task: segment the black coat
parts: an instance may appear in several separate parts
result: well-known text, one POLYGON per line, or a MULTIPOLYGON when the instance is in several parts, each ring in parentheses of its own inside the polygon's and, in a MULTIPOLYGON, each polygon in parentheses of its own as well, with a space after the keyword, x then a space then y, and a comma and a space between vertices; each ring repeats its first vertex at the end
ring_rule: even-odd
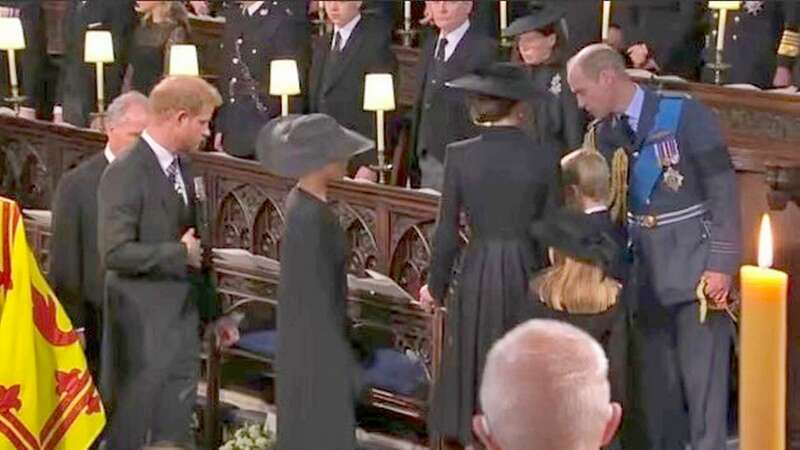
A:
POLYGON ((544 250, 526 233, 533 222, 541 218, 546 211, 557 207, 560 189, 558 185, 558 167, 554 149, 538 143, 520 129, 508 127, 484 128, 479 137, 456 143, 448 147, 439 217, 433 239, 433 249, 428 284, 431 294, 439 301, 445 300, 460 246, 460 217, 465 214, 469 230, 469 243, 464 251, 455 298, 447 302, 446 338, 440 379, 436 382, 433 396, 430 426, 437 434, 459 440, 463 446, 471 442, 471 419, 477 408, 477 394, 486 355, 493 343, 516 325, 533 316, 527 281, 531 273, 545 265, 544 250))
POLYGON ((102 308, 104 282, 97 245, 97 191, 101 176, 108 164, 104 152, 99 152, 60 179, 52 205, 52 238, 50 242, 50 261, 49 276, 53 289, 76 328, 84 328, 87 341, 87 356, 91 362, 96 362, 98 356, 101 331, 100 315, 102 308))
MULTIPOLYGON (((218 86, 224 102, 215 119, 215 131, 223 133, 223 145, 226 152, 237 157, 253 157, 256 137, 261 127, 271 119, 281 114, 281 97, 269 96, 270 62, 275 59, 293 59, 297 61, 302 94, 308 92, 307 74, 310 56, 310 34, 307 18, 296 13, 297 2, 285 1, 266 2, 251 16, 244 13, 237 3, 228 6, 224 14, 226 19, 221 46, 223 54, 218 86)), ((304 110, 304 94, 290 98, 290 110, 298 114, 304 110)))
POLYGON ((705 42, 706 23, 703 17, 704 2, 697 0, 654 0, 646 2, 626 4, 618 6, 621 10, 620 23, 624 30, 627 44, 646 43, 652 55, 664 74, 676 75, 691 80, 698 80, 702 63, 702 53, 705 42))
POLYGON ((558 157, 581 147, 586 130, 587 121, 585 112, 579 108, 576 97, 570 89, 567 80, 566 70, 562 65, 555 64, 530 67, 530 73, 531 81, 540 92, 549 93, 543 98, 538 98, 531 103, 533 118, 533 127, 537 136, 550 138, 557 147, 558 157))
MULTIPOLYGON (((779 45, 784 31, 797 32, 800 19, 800 1, 760 1, 760 9, 753 8, 751 12, 746 5, 742 5, 740 10, 729 11, 723 60, 732 65, 723 78, 723 82, 752 84, 761 88, 772 88, 776 67, 781 66, 791 68, 797 58, 778 55, 779 45)), ((714 39, 706 57, 711 62, 715 57, 715 40, 714 39)), ((707 70, 703 73, 707 80, 713 80, 713 71, 707 70)))
POLYGON ((497 59, 498 49, 496 41, 483 35, 475 26, 471 25, 451 56, 445 63, 442 76, 436 79, 433 67, 435 53, 438 42, 438 34, 432 33, 422 48, 418 62, 415 92, 415 102, 412 113, 412 142, 415 150, 411 154, 411 186, 418 186, 420 175, 417 159, 429 155, 440 161, 444 161, 445 148, 450 143, 476 136, 479 132, 471 119, 462 94, 446 88, 443 83, 472 72, 479 68, 490 64, 497 59), (420 133, 427 133, 426 148, 419 148, 420 133), (426 88, 431 90, 426 101, 426 88), (436 81, 436 85, 431 85, 431 81, 436 81))
MULTIPOLYGON (((375 139, 375 113, 363 110, 364 86, 365 75, 369 73, 396 73, 397 61, 391 49, 391 35, 383 20, 362 16, 346 43, 338 58, 334 61, 331 48, 333 36, 330 32, 316 42, 310 74, 310 112, 329 114, 342 125, 371 139, 375 139)), ((375 152, 371 151, 357 156, 351 162, 352 168, 377 162, 375 152)))
POLYGON ((89 123, 89 113, 97 110, 96 103, 96 92, 95 69, 93 65, 84 62, 84 52, 85 34, 87 30, 109 30, 112 34, 114 49, 114 63, 104 65, 105 75, 105 99, 107 104, 120 94, 125 70, 128 62, 128 53, 136 20, 132 0, 113 2, 105 0, 71 0, 68 6, 64 21, 65 52, 63 65, 62 86, 63 119, 73 125, 86 127, 89 123))
POLYGON ((168 180, 151 147, 141 138, 133 148, 110 164, 101 179, 98 194, 98 241, 102 264, 106 270, 106 299, 101 376, 104 401, 113 403, 113 410, 109 430, 110 448, 135 449, 143 445, 149 429, 153 431, 153 440, 180 441, 188 431, 197 379, 197 366, 200 351, 198 306, 201 277, 187 266, 187 250, 180 240, 185 231, 196 226, 194 185, 188 160, 180 156, 180 168, 189 205, 182 200, 168 180))
POLYGON ((286 226, 281 242, 281 273, 278 297, 277 325, 279 332, 276 360, 276 389, 278 416, 278 450, 316 449, 351 450, 356 448, 354 407, 358 391, 356 359, 349 338, 349 322, 347 314, 347 241, 339 222, 329 205, 299 188, 295 188, 289 195, 286 202, 286 226))

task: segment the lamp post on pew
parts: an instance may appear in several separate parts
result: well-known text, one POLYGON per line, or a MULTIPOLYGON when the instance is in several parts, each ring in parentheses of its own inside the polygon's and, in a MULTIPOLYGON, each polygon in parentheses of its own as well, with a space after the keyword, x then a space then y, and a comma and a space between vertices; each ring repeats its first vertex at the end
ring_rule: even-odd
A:
POLYGON ((103 63, 114 63, 113 39, 110 31, 91 30, 86 32, 85 39, 84 61, 87 63, 94 63, 96 70, 97 104, 97 113, 94 115, 99 118, 101 128, 105 112, 104 85, 104 72, 103 63))
POLYGON ((289 115, 289 96, 297 95, 301 94, 297 64, 295 60, 284 59, 282 60, 272 60, 270 64, 270 80, 269 95, 280 96, 282 101, 282 108, 281 111, 283 117, 289 115))
POLYGON ((25 98, 19 95, 19 88, 17 76, 16 65, 15 51, 25 49, 25 42, 23 30, 20 19, 16 17, 5 17, 0 19, 0 49, 7 51, 9 71, 9 78, 11 91, 11 96, 4 99, 13 105, 13 109, 18 116, 21 104, 25 98))
POLYGON ((716 37, 716 42, 715 59, 713 63, 708 64, 708 67, 714 71, 714 82, 718 85, 722 83, 722 73, 731 68, 731 65, 723 62, 723 54, 726 30, 727 18, 728 11, 734 11, 740 8, 740 1, 709 1, 709 8, 713 10, 717 10, 718 20, 718 25, 716 37))
POLYGON ((196 45, 177 44, 170 47, 169 62, 169 67, 168 71, 169 75, 178 75, 199 76, 199 66, 196 45))
POLYGON ((391 74, 385 73, 378 74, 366 74, 365 79, 364 106, 364 111, 374 111, 376 114, 376 143, 377 165, 370 167, 379 173, 379 183, 386 184, 386 173, 391 170, 391 165, 386 164, 385 151, 385 136, 384 111, 393 111, 396 107, 395 102, 393 78, 391 74))

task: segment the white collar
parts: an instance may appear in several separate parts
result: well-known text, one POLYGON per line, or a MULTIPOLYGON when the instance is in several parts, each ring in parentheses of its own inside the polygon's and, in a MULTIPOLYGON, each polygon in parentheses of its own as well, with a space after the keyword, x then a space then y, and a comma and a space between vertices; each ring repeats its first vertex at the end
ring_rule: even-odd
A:
POLYGON ((104 150, 104 155, 106 159, 109 164, 113 162, 116 157, 112 151, 111 150, 110 146, 107 144, 104 150))
POLYGON ((255 15, 255 14, 261 7, 264 3, 264 1, 255 1, 245 9, 250 16, 255 15))
POLYGON ((584 209, 584 213, 587 214, 591 214, 608 211, 608 210, 607 206, 601 205, 597 205, 599 206, 595 206, 584 209))
POLYGON ((447 44, 445 48, 445 61, 449 60, 458 45, 464 36, 467 32, 470 26, 470 21, 468 18, 464 23, 449 33, 444 36, 440 31, 439 38, 440 41, 443 37, 447 40, 447 44))
MULTIPOLYGON (((343 49, 348 41, 353 31, 359 22, 361 18, 361 14, 357 14, 350 22, 340 28, 338 27, 334 27, 334 40, 335 38, 335 33, 340 33, 341 39, 340 48, 343 49)), ((331 47, 333 46, 333 40, 332 38, 331 47)))
POLYGON ((160 166, 166 174, 167 169, 177 157, 177 155, 168 150, 152 138, 146 130, 141 133, 142 139, 148 144, 157 158, 160 166))

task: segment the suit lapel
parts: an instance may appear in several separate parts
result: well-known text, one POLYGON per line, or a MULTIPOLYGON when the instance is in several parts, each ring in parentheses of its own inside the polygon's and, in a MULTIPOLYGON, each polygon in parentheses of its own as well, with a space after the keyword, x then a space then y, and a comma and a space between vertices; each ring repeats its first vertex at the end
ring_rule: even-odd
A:
POLYGON ((642 108, 636 133, 636 137, 635 148, 640 148, 644 143, 647 137, 650 133, 655 123, 655 119, 658 109, 658 95, 647 89, 643 89, 645 94, 642 108))
POLYGON ((438 34, 434 34, 427 39, 424 49, 422 53, 423 57, 417 78, 417 97, 420 101, 424 94, 425 86, 427 82, 428 75, 438 39, 438 34))
POLYGON ((328 56, 332 37, 330 33, 327 33, 317 42, 314 48, 314 52, 312 68, 310 75, 310 90, 311 104, 312 108, 316 108, 318 100, 322 95, 324 67, 328 62, 328 56))
POLYGON ((349 62, 358 51, 364 41, 361 37, 364 31, 364 20, 363 16, 359 21, 349 37, 335 66, 328 82, 323 88, 326 94, 339 80, 347 69, 349 62))
POLYGON ((454 51, 445 64, 446 70, 448 73, 454 71, 461 72, 460 67, 465 67, 470 55, 470 51, 473 47, 472 42, 474 39, 474 27, 471 23, 463 37, 458 43, 454 51))

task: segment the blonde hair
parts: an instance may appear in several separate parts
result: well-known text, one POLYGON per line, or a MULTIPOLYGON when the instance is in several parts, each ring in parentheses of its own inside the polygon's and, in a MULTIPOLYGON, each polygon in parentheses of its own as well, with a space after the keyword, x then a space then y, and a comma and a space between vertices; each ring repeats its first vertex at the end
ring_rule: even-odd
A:
MULTIPOLYGON (((543 302, 553 309, 578 314, 590 314, 599 313, 607 310, 616 304, 621 287, 615 279, 606 277, 602 269, 592 263, 574 259, 553 249, 552 257, 553 266, 545 270, 532 284, 532 288, 543 302)), ((609 200, 610 171, 606 160, 598 151, 588 148, 581 148, 570 153, 561 159, 562 182, 566 188, 572 187, 575 192, 607 205, 609 200)), ((584 206, 575 204, 570 206, 581 211, 584 206)))
POLYGON ((591 263, 578 260, 554 251, 553 266, 543 271, 532 283, 532 290, 537 293, 540 300, 554 310, 577 314, 597 314, 608 310, 617 303, 621 287, 620 283, 614 279, 606 276, 601 268, 591 263))
POLYGON ((193 116, 200 115, 205 108, 218 108, 222 103, 222 99, 216 88, 201 78, 193 76, 170 76, 160 81, 152 90, 149 97, 151 110, 154 115, 162 117, 178 111, 185 111, 193 116))
POLYGON ((610 169, 604 156, 594 149, 588 148, 581 148, 570 153, 561 159, 562 182, 565 187, 574 186, 579 193, 598 202, 608 205, 610 196, 610 169))

